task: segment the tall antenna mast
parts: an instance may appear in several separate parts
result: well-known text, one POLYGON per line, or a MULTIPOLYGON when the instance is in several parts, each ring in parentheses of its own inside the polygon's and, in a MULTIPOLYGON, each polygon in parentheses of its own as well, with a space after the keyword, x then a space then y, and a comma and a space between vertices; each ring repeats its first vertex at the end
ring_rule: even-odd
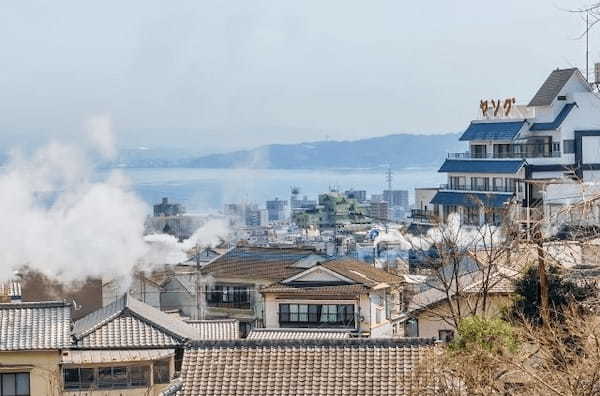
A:
POLYGON ((392 190, 392 181, 393 177, 392 174, 391 165, 389 165, 388 168, 386 175, 386 181, 388 186, 388 190, 392 190))
POLYGON ((586 80, 589 84, 589 8, 586 12, 586 80))

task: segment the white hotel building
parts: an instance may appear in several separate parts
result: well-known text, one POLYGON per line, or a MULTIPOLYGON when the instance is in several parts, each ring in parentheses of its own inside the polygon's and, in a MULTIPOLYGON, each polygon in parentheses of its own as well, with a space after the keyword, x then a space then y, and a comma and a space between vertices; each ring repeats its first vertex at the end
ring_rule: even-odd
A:
POLYGON ((464 224, 474 225, 499 222, 500 209, 512 201, 518 204, 522 218, 530 219, 543 213, 547 216, 566 203, 577 199, 579 186, 571 180, 577 179, 585 181, 600 180, 600 99, 577 68, 552 71, 527 106, 514 105, 514 99, 499 101, 481 102, 480 119, 472 121, 459 140, 469 142, 469 151, 462 153, 450 153, 438 172, 447 173, 447 184, 431 190, 426 202, 416 202, 419 214, 432 214, 445 220, 450 213, 458 212, 464 224), (551 181, 562 180, 558 184, 532 182, 551 181))

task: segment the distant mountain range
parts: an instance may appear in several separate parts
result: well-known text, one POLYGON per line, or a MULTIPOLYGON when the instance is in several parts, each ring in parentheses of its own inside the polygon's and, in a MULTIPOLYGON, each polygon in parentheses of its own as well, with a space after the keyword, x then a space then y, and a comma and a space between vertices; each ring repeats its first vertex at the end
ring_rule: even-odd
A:
POLYGON ((352 141, 322 141, 287 145, 276 144, 264 146, 255 149, 203 156, 186 161, 186 167, 207 168, 249 168, 300 169, 331 168, 375 168, 389 165, 395 168, 422 167, 438 166, 449 151, 465 151, 465 143, 458 142, 459 134, 450 134, 431 135, 398 134, 352 141))

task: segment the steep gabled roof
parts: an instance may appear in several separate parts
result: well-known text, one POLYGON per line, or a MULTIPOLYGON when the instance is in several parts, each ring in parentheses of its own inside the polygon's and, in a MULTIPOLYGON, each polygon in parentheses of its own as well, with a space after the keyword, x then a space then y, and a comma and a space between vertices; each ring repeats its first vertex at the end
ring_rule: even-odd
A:
POLYGON ((52 302, 36 302, 0 304, 0 351, 35 350, 50 350, 67 348, 71 346, 70 328, 71 324, 71 305, 64 302, 56 301, 52 302))
POLYGON ((187 340, 192 340, 196 338, 196 331, 186 323, 134 298, 126 294, 114 302, 94 312, 75 322, 72 335, 76 338, 78 347, 96 348, 160 347, 180 345, 187 340))
POLYGON ((567 103, 561 110, 554 120, 550 122, 545 122, 535 123, 530 126, 530 131, 540 131, 555 130, 559 127, 569 114, 573 108, 578 105, 575 103, 567 103))
POLYGON ((360 395, 364 396, 387 395, 408 395, 419 374, 413 371, 433 346, 433 340, 415 339, 393 340, 373 339, 310 340, 303 339, 294 341, 280 340, 224 342, 195 344, 185 350, 181 376, 183 387, 177 392, 178 396, 207 395, 219 396, 240 395, 360 395))
POLYGON ((550 74, 531 100, 527 106, 546 106, 551 105, 553 101, 558 95, 561 90, 572 76, 576 73, 580 73, 577 68, 571 68, 567 69, 557 69, 551 72, 550 74))

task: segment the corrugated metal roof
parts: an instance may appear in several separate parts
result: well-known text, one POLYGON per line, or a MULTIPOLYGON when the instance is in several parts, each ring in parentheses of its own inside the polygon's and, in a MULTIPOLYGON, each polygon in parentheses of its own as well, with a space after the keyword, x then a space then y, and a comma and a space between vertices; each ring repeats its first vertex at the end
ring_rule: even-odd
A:
POLYGON ((75 364, 79 365, 84 364, 125 362, 148 361, 152 361, 164 359, 175 355, 175 349, 138 349, 136 350, 72 350, 63 352, 61 359, 62 364, 75 364))
POLYGON ((234 319, 226 319, 222 320, 191 320, 185 321, 197 331, 195 338, 195 340, 204 340, 208 341, 213 340, 232 340, 239 339, 239 322, 234 319))
POLYGON ((472 122, 460 138, 459 141, 484 140, 513 140, 517 135, 525 123, 525 121, 511 121, 509 122, 472 122))
POLYGON ((512 196, 507 194, 494 194, 472 193, 446 192, 438 192, 431 201, 432 204, 447 205, 470 207, 483 206, 490 208, 498 208, 503 206, 511 200, 512 196))
POLYGON ((530 131, 537 131, 556 130, 562 123, 566 118, 571 111, 576 105, 576 103, 567 103, 561 110, 555 119, 551 122, 535 123, 530 126, 530 131))
POLYGON ((360 395, 364 396, 387 395, 409 395, 413 383, 419 382, 419 376, 432 374, 414 370, 421 360, 433 346, 433 340, 416 339, 400 340, 366 339, 345 339, 341 340, 306 340, 287 341, 280 340, 256 341, 220 342, 195 345, 185 350, 181 376, 184 388, 176 394, 182 396, 210 395, 217 396, 242 395, 360 395))
POLYGON ((350 330, 329 329, 310 329, 276 328, 256 328, 251 330, 247 338, 250 340, 284 340, 313 339, 339 339, 350 338, 351 332, 350 330))
POLYGON ((526 163, 526 161, 521 159, 517 160, 468 160, 446 159, 442 166, 438 172, 445 172, 450 173, 450 172, 473 173, 495 173, 516 174, 526 163))
POLYGON ((551 105, 553 101, 557 96, 561 90, 574 73, 579 72, 577 68, 572 68, 568 69, 559 69, 552 71, 545 81, 528 104, 528 106, 544 106, 551 105))
POLYGON ((31 350, 50 350, 67 348, 71 346, 70 328, 71 324, 71 305, 64 302, 29 302, 25 303, 16 303, 0 304, 0 351, 31 350))

